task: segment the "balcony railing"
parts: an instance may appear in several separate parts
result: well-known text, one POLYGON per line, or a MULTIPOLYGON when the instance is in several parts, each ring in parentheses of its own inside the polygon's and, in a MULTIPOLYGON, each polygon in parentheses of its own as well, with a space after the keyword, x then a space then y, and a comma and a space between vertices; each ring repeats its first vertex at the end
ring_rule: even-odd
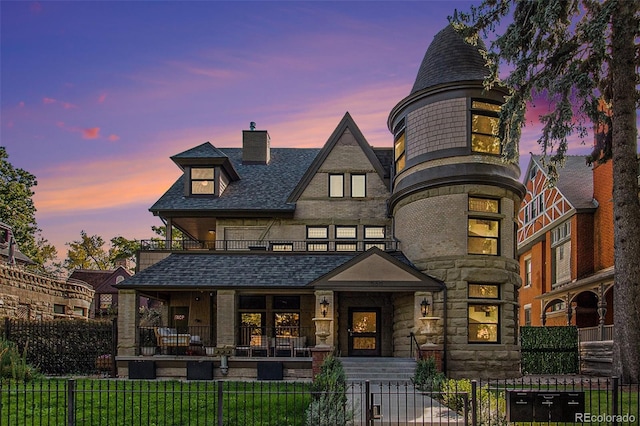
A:
POLYGON ((375 246, 384 251, 393 251, 399 249, 399 242, 395 240, 333 240, 320 239, 316 240, 219 240, 213 241, 179 240, 168 242, 164 240, 141 240, 141 251, 185 251, 194 250, 203 251, 207 250, 216 251, 262 251, 285 252, 363 252, 375 246))
POLYGON ((154 355, 158 354, 167 355, 205 355, 207 346, 215 346, 215 339, 213 333, 213 328, 208 326, 195 326, 176 328, 165 326, 157 327, 139 327, 139 353, 143 355, 154 355))

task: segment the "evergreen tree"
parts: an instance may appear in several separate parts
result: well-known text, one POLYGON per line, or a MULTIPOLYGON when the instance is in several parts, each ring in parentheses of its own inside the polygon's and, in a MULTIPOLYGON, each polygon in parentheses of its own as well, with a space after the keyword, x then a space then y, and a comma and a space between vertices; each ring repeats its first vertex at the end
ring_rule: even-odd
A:
POLYGON ((550 176, 555 177, 566 153, 568 137, 575 133, 584 138, 595 122, 603 133, 600 147, 586 159, 590 162, 613 160, 614 244, 615 269, 614 306, 614 372, 624 382, 637 382, 640 377, 640 251, 640 206, 638 180, 637 130, 638 76, 639 54, 635 43, 640 33, 640 2, 631 0, 485 0, 477 7, 472 7, 469 13, 456 13, 451 22, 472 44, 482 34, 494 33, 504 18, 511 18, 511 22, 502 35, 497 35, 484 54, 491 72, 485 85, 502 84, 511 90, 501 111, 500 135, 503 142, 503 152, 506 160, 517 161, 518 145, 525 116, 526 105, 539 96, 547 96, 553 110, 539 118, 544 125, 539 142, 544 158, 549 158, 547 165, 550 176), (498 64, 505 64, 513 70, 502 80, 498 74, 498 64))

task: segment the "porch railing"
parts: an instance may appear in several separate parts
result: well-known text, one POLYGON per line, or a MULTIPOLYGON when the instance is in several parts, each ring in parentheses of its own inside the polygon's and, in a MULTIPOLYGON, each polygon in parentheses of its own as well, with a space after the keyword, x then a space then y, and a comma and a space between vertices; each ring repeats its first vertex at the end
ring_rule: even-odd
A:
POLYGON ((579 341, 582 342, 600 341, 613 340, 613 325, 605 325, 601 328, 600 326, 580 328, 578 329, 579 341))
MULTIPOLYGON (((274 327, 244 326, 238 329, 235 351, 235 356, 260 357, 293 357, 310 356, 309 348, 315 344, 315 327, 279 326, 274 327)), ((138 327, 138 353, 142 355, 191 355, 195 356, 212 355, 206 351, 208 347, 215 347, 217 343, 214 333, 214 328, 207 326, 172 327, 164 326, 156 326, 152 327, 138 327)))
POLYGON ((399 241, 386 239, 372 240, 224 240, 208 241, 186 240, 175 240, 171 242, 155 240, 141 240, 141 251, 186 251, 190 250, 235 251, 265 251, 288 252, 305 252, 309 251, 320 252, 360 252, 365 251, 375 246, 382 250, 390 251, 399 249, 399 241))

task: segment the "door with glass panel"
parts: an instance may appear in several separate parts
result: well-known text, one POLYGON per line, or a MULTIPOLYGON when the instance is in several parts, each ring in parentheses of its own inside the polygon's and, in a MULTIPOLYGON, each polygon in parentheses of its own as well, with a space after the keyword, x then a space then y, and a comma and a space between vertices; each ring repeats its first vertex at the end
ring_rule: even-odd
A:
POLYGON ((380 356, 381 352, 380 343, 380 308, 349 308, 349 318, 348 331, 349 335, 348 342, 348 352, 349 356, 380 356))

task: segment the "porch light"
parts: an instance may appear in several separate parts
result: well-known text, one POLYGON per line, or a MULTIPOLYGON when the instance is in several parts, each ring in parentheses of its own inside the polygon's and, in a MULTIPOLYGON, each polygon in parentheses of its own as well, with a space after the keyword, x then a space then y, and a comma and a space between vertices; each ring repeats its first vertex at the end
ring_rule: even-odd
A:
POLYGON ((422 316, 425 317, 427 317, 429 313, 430 302, 425 298, 424 297, 421 303, 420 302, 422 316))
POLYGON ((322 301, 319 303, 321 307, 321 313, 323 317, 326 317, 328 311, 329 301, 326 300, 326 297, 323 297, 322 301))

